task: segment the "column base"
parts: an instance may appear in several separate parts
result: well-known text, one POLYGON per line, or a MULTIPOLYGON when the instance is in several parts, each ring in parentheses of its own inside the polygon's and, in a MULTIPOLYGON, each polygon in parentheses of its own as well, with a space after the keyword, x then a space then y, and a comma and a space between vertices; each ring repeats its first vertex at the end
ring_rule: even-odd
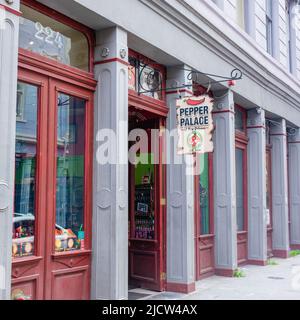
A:
POLYGON ((229 277, 233 277, 234 275, 234 271, 236 270, 232 269, 215 269, 215 274, 219 276, 229 277))
POLYGON ((272 252, 274 257, 276 257, 280 258, 285 259, 289 258, 289 250, 273 250, 272 252))
POLYGON ((173 283, 170 282, 166 283, 166 291, 173 292, 182 293, 186 293, 186 294, 196 291, 195 282, 187 284, 181 283, 173 283))
POLYGON ((262 266, 266 266, 267 264, 267 260, 251 260, 251 259, 247 261, 248 264, 253 265, 262 266))
POLYGON ((291 250, 300 250, 300 244, 291 244, 290 246, 291 250))

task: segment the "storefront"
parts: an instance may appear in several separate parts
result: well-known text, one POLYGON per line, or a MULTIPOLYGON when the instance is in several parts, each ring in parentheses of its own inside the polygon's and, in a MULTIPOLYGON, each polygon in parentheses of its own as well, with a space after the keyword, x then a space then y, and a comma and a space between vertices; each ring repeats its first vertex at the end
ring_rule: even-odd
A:
POLYGON ((16 133, 14 213, 13 221, 12 268, 12 285, 11 294, 13 299, 18 295, 23 294, 33 299, 88 299, 90 295, 91 235, 92 143, 93 96, 95 85, 92 70, 93 34, 91 30, 64 16, 32 1, 23 1, 21 5, 22 16, 20 22, 16 133))
POLYGON ((196 287, 196 281, 211 275, 233 276, 238 267, 247 263, 265 265, 271 256, 288 257, 290 248, 300 248, 299 191, 299 136, 298 83, 258 49, 225 19, 221 11, 213 9, 214 3, 206 1, 201 10, 192 4, 183 8, 182 2, 124 1, 68 1, 24 0, 11 2, 0 0, 0 132, 0 153, 8 156, 0 157, 0 252, 0 297, 4 299, 27 297, 34 299, 128 299, 128 288, 143 288, 158 291, 193 292, 196 287), (199 155, 177 153, 177 100, 208 92, 214 100, 212 115, 214 128, 212 132, 213 152, 199 155), (105 147, 111 148, 115 162, 101 162, 98 156, 105 147), (201 174, 190 175, 190 163, 196 157, 201 168, 201 174), (243 75, 241 81, 231 81, 240 68, 243 75), (232 39, 216 36, 217 29, 222 33, 233 34, 232 39), (186 22, 193 18, 193 33, 186 22), (149 18, 153 22, 150 29, 144 27, 149 18), (145 159, 147 163, 135 163, 136 158, 145 159), (204 24, 212 18, 215 24, 204 24), (144 133, 147 139, 139 143, 144 133))

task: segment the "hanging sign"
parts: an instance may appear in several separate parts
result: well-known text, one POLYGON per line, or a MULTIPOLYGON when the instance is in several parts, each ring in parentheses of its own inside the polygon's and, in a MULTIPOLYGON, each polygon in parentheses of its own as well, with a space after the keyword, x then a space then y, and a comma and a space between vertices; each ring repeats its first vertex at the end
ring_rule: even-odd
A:
POLYGON ((177 150, 178 154, 183 154, 204 153, 213 152, 213 144, 212 140, 213 122, 212 117, 213 99, 207 95, 203 95, 198 97, 187 97, 177 100, 177 116, 178 142, 178 148, 177 150))

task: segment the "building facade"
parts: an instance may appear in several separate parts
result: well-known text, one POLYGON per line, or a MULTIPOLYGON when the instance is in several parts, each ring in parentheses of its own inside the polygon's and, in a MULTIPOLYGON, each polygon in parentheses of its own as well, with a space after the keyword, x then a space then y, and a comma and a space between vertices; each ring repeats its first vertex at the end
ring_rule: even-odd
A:
POLYGON ((167 0, 163 1, 147 0, 68 0, 63 2, 48 0, 0 0, 0 299, 127 299, 129 285, 158 291, 193 292, 197 281, 214 274, 231 277, 239 266, 246 264, 266 265, 270 256, 288 258, 290 249, 300 249, 300 7, 296 0, 167 0), (167 140, 167 135, 176 128, 176 99, 206 93, 213 99, 214 151, 203 155, 180 155, 176 154, 176 138, 167 140), (216 75, 230 78, 234 69, 242 70, 243 78, 236 82, 216 82, 216 75), (138 158, 152 161, 129 162, 142 134, 146 132, 146 143, 139 146, 138 158), (202 170, 195 174, 192 163, 196 159, 202 170))

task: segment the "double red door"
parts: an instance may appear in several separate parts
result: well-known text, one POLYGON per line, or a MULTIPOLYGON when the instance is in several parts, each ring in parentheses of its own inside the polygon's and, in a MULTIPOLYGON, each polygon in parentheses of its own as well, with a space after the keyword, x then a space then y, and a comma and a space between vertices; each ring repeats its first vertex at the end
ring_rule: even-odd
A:
POLYGON ((248 218, 247 181, 247 140, 236 138, 236 149, 235 147, 236 159, 236 204, 237 226, 237 256, 238 264, 242 264, 247 262, 248 250, 248 218))
POLYGON ((15 193, 13 227, 12 300, 23 295, 30 299, 88 299, 90 295, 91 231, 91 200, 90 196, 92 140, 92 91, 78 86, 60 77, 35 68, 35 73, 24 65, 19 70, 19 76, 17 99, 15 193))

